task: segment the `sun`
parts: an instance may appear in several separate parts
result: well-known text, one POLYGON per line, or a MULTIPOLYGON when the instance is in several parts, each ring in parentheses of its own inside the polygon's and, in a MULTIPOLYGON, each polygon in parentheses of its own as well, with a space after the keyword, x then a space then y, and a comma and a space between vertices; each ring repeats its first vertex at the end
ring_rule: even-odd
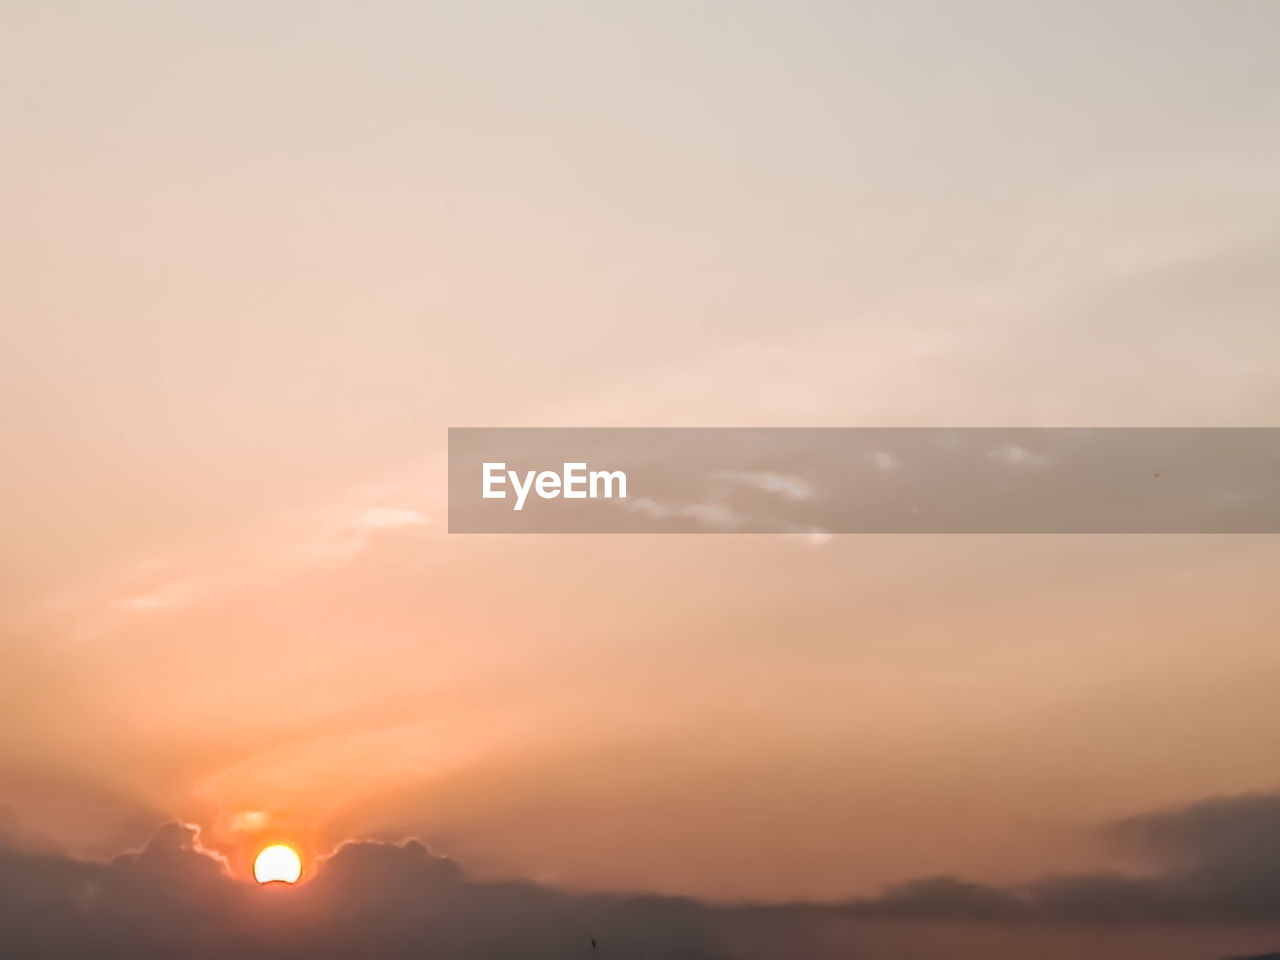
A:
POLYGON ((302 869, 300 857, 292 848, 283 844, 274 844, 260 851, 254 861, 253 870, 255 878, 260 884, 275 882, 294 883, 299 879, 302 869))

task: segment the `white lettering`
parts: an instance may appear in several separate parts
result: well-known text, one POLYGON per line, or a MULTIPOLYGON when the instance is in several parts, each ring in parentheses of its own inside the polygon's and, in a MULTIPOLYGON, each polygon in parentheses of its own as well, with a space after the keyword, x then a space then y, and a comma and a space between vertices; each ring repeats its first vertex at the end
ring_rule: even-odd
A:
POLYGON ((520 472, 506 469, 506 462, 483 462, 482 467, 482 499, 507 499, 505 486, 509 482, 515 493, 514 510, 521 512, 531 491, 535 491, 540 499, 555 499, 562 496, 566 499, 627 498, 626 474, 622 471, 593 471, 588 473, 584 462, 564 462, 562 472, 550 470, 520 472))
POLYGON ((539 497, 543 499, 555 499, 559 494, 561 483, 561 478, 556 472, 547 470, 541 472, 537 475, 536 488, 539 497))
POLYGON ((516 471, 508 471, 513 486, 516 491, 517 496, 514 508, 517 511, 521 511, 523 507, 525 500, 534 482, 534 478, 535 472, 531 470, 527 472, 523 486, 520 484, 520 480, 516 471))
POLYGON ((494 484, 505 484, 505 478, 502 473, 507 465, 503 462, 484 462, 483 466, 483 479, 482 498, 489 499, 506 499, 505 491, 494 491, 494 484))
POLYGON ((564 485, 563 496, 567 499, 585 499, 588 495, 586 484, 587 479, 585 474, 586 466, 585 462, 565 462, 564 467, 564 485), (581 483, 581 489, 575 488, 575 483, 581 483))
POLYGON ((590 473, 590 495, 592 499, 601 496, 597 491, 597 480, 603 480, 604 489, 603 498, 610 498, 614 496, 612 489, 613 481, 617 480, 619 487, 618 497, 626 500, 626 474, 622 471, 600 471, 590 473))

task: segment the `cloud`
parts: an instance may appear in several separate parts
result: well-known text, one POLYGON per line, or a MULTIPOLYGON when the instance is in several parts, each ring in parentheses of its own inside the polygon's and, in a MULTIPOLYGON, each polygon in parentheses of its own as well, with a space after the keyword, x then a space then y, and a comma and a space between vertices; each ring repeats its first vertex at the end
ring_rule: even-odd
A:
POLYGON ((368 530, 384 530, 405 527, 413 527, 425 525, 427 521, 423 515, 415 510, 393 507, 373 507, 364 511, 359 518, 359 525, 368 530))
POLYGON ((691 901, 653 896, 573 895, 526 883, 482 883, 469 881, 455 862, 432 854, 422 844, 348 843, 321 865, 314 879, 291 889, 260 888, 229 876, 223 863, 200 847, 198 830, 173 822, 160 829, 141 851, 100 864, 0 849, 0 935, 7 955, 70 958, 128 957, 133 959, 236 957, 240 960, 275 957, 431 957, 435 960, 532 960, 582 956, 715 960, 724 956, 716 947, 713 932, 714 911, 691 901))
POLYGON ((887 472, 896 468, 899 464, 898 459, 891 454, 885 451, 876 450, 870 452, 869 456, 875 469, 880 472, 887 472))
POLYGON ((1020 445, 1012 443, 1003 443, 990 450, 990 457, 997 462, 1013 467, 1041 467, 1047 464, 1048 460, 1045 456, 1035 453, 1020 445))
POLYGON ((719 906, 676 897, 570 893, 529 882, 480 882, 469 879, 458 864, 416 843, 348 842, 318 866, 312 879, 294 888, 261 888, 231 877, 223 860, 201 847, 198 829, 179 823, 166 824, 138 851, 100 864, 0 845, 0 936, 8 955, 60 958, 261 958, 430 957, 439 960, 530 960, 588 957, 717 960, 741 954, 727 946, 767 934, 791 956, 846 956, 809 950, 829 923, 972 924, 1017 930, 1161 925, 1271 923, 1280 919, 1280 795, 1254 795, 1209 800, 1180 809, 1135 817, 1106 826, 1102 833, 1150 858, 1153 870, 1146 874, 1101 873, 1048 876, 1021 886, 1000 887, 948 877, 918 878, 874 896, 842 903, 719 906))
POLYGON ((622 502, 624 509, 651 519, 662 519, 671 515, 673 511, 670 507, 650 497, 642 497, 622 502))
POLYGON ((891 888, 880 896, 853 902, 848 908, 857 914, 932 919, 1009 919, 1095 923, 1185 921, 1232 923, 1280 922, 1280 794, 1254 794, 1206 800, 1181 809, 1141 815, 1108 825, 1102 832, 1111 840, 1143 855, 1150 864, 1151 873, 1132 875, 1114 872, 1047 876, 1026 885, 1005 888, 974 884, 948 877, 919 880, 891 888))
POLYGON ((853 904, 854 911, 892 917, 997 921, 1025 918, 1027 911, 1025 902, 1014 893, 949 877, 936 877, 913 880, 891 887, 879 898, 853 904))
POLYGON ((732 528, 743 524, 748 518, 724 505, 717 503, 703 503, 691 505, 682 509, 679 515, 692 519, 705 526, 717 528, 732 528))
POLYGON ((800 477, 769 472, 739 471, 721 471, 716 475, 721 479, 744 485, 763 492, 779 495, 792 500, 806 500, 812 496, 812 487, 807 481, 800 477))
POLYGON ((788 531, 784 536, 799 540, 811 546, 817 547, 824 546, 832 541, 832 536, 830 532, 821 527, 814 526, 797 527, 788 531))
POLYGON ((148 614, 191 606, 223 594, 256 586, 337 562, 345 562, 373 546, 376 538, 427 526, 430 518, 417 510, 400 506, 373 505, 354 508, 345 505, 320 518, 307 514, 280 530, 264 533, 258 541, 218 545, 208 556, 176 564, 196 567, 196 571, 187 575, 173 575, 163 582, 139 592, 129 592, 113 604, 117 609, 134 614, 148 614))
POLYGON ((207 577, 176 580, 144 593, 126 597, 119 601, 118 606, 123 609, 142 613, 162 610, 185 606, 195 602, 227 582, 226 578, 207 577))
POLYGON ((701 526, 725 529, 735 528, 749 521, 752 518, 733 510, 723 504, 713 502, 695 503, 683 506, 670 506, 647 496, 633 500, 621 501, 624 509, 651 520, 663 520, 671 517, 692 520, 701 526))

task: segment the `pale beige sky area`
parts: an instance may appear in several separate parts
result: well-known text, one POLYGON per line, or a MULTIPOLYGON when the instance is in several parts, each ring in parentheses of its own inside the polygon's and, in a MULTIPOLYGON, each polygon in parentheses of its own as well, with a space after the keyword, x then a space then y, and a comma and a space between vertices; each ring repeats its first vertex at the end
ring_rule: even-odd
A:
POLYGON ((269 833, 317 854, 352 836, 420 836, 479 875, 531 877, 567 886, 759 898, 838 897, 937 872, 996 881, 1126 863, 1096 840, 1095 824, 1220 794, 1276 788, 1280 748, 1280 546, 1274 537, 451 537, 445 533, 444 452, 448 425, 1280 425, 1280 6, 1269 3, 793 3, 30 2, 0 9, 0 834, 106 857, 173 816, 198 824, 235 866, 269 833))

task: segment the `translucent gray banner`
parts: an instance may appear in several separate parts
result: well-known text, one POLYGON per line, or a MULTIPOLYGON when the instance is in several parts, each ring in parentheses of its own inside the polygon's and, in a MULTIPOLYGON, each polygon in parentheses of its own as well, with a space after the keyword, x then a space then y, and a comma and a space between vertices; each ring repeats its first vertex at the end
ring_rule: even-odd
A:
POLYGON ((459 533, 1280 533, 1280 428, 694 428, 454 428, 449 431, 449 531, 459 533))

